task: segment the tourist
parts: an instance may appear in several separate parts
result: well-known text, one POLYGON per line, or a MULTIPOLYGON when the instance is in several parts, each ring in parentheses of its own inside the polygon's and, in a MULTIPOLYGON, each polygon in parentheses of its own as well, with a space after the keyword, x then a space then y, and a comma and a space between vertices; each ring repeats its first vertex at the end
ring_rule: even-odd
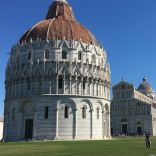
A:
POLYGON ((4 136, 1 140, 1 142, 4 142, 4 136))
POLYGON ((146 146, 147 148, 151 148, 151 143, 150 136, 147 132, 146 137, 146 146))
POLYGON ((151 143, 150 136, 147 140, 147 148, 151 148, 151 143))

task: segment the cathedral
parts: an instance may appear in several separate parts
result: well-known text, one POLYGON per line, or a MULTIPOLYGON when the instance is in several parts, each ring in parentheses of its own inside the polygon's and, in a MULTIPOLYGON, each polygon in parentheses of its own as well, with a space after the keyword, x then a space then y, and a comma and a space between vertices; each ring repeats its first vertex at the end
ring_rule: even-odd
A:
MULTIPOLYGON (((38 23, 31 28, 20 38, 18 43, 12 47, 10 57, 6 67, 5 84, 4 131, 3 136, 4 134, 5 141, 23 141, 27 139, 34 140, 71 140, 94 139, 106 139, 110 138, 110 94, 111 76, 110 67, 107 61, 107 56, 106 52, 91 32, 79 23, 76 20, 72 8, 66 0, 55 0, 49 7, 45 20, 38 23)), ((145 96, 148 101, 152 102, 151 98, 138 91, 136 92, 145 96)), ((146 107, 150 108, 146 103, 146 107)), ((149 120, 151 120, 150 115, 149 116, 149 120)))
POLYGON ((150 133, 148 134, 156 136, 156 111, 155 96, 155 92, 150 85, 146 82, 146 78, 143 78, 143 81, 139 86, 137 90, 134 85, 135 84, 131 84, 124 81, 124 79, 119 83, 114 86, 113 86, 112 90, 113 94, 113 98, 111 102, 111 134, 118 135, 118 134, 127 133, 132 135, 137 134, 150 133))

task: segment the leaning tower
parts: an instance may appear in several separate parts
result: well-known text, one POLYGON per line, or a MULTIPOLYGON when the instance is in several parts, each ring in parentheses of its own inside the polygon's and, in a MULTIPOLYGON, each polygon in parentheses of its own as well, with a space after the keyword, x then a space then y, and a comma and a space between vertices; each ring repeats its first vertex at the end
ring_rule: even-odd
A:
POLYGON ((5 79, 5 92, 4 125, 4 136, 6 141, 21 141, 26 139, 39 140, 47 139, 48 140, 63 140, 96 139, 101 139, 110 138, 110 68, 107 62, 106 53, 93 34, 83 26, 76 21, 72 8, 65 0, 55 0, 49 7, 49 9, 45 19, 32 27, 22 36, 17 44, 12 47, 11 51, 10 58, 7 64, 5 79))

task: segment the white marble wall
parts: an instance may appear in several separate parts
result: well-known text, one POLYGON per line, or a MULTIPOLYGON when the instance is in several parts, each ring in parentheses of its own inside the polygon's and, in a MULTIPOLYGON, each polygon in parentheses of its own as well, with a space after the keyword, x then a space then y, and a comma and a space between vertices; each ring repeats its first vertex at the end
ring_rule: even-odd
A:
POLYGON ((46 136, 46 139, 51 140, 56 139, 54 140, 91 139, 102 139, 105 137, 110 137, 110 88, 111 82, 110 78, 111 76, 109 64, 107 64, 106 51, 99 47, 82 43, 82 41, 77 42, 73 41, 36 41, 20 45, 20 44, 12 46, 10 60, 7 65, 5 82, 6 88, 5 104, 4 117, 5 115, 4 135, 7 139, 9 141, 23 140, 25 135, 25 119, 33 119, 33 140, 43 140, 46 136), (64 106, 69 105, 69 119, 64 118, 64 106), (86 119, 82 119, 82 107, 84 104, 87 108, 86 119), (45 111, 45 106, 49 106, 49 116, 46 120, 44 116, 45 111), (67 55, 67 59, 62 59, 62 51, 66 49, 67 55), (49 59, 45 59, 45 51, 49 49, 49 59), (59 78, 62 78, 62 88, 58 87, 59 78), (78 61, 78 52, 82 52, 82 59, 78 61), (97 108, 99 108, 99 119, 95 118, 97 117, 97 108), (14 119, 13 121, 12 112, 14 109, 15 111, 14 119), (31 52, 31 59, 28 61, 29 52, 31 52), (83 89, 83 82, 85 78, 85 89, 83 89), (95 59, 93 62, 93 57, 95 54, 95 59), (17 61, 18 57, 20 61, 17 61))
POLYGON ((33 140, 42 140, 45 138, 48 140, 55 140, 53 139, 62 140, 71 140, 76 139, 74 140, 95 139, 102 139, 106 137, 110 137, 110 113, 109 115, 110 109, 110 102, 107 100, 96 98, 81 97, 75 96, 76 97, 68 96, 45 96, 41 97, 33 97, 16 99, 12 104, 12 101, 6 102, 5 111, 5 124, 4 131, 5 129, 4 135, 7 141, 24 140, 25 130, 25 119, 33 119, 34 123, 33 132, 33 140), (82 108, 84 105, 87 109, 86 110, 86 118, 82 118, 82 108), (48 119, 45 119, 45 107, 48 106, 49 110, 49 114, 48 119), (65 114, 64 109, 65 106, 68 106, 69 110, 68 114, 69 114, 68 118, 65 118, 65 114), (13 122, 12 113, 6 113, 12 111, 14 105, 15 113, 15 117, 13 122), (99 119, 97 119, 97 107, 99 110, 99 119), (58 114, 56 117, 56 112, 58 114))
POLYGON ((3 136, 3 122, 0 122, 0 140, 3 136))

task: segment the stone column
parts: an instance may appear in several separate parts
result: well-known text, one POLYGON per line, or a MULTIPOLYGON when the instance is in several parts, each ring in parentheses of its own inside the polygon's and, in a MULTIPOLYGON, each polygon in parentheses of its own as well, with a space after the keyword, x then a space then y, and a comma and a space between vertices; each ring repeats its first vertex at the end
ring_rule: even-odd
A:
POLYGON ((32 93, 32 76, 30 79, 30 97, 32 93))
POLYGON ((43 75, 42 82, 43 80, 42 90, 42 94, 44 94, 44 87, 45 81, 45 77, 43 75))
POLYGON ((74 140, 78 140, 77 131, 77 112, 78 108, 75 108, 75 135, 74 140))
POLYGON ((108 94, 107 85, 105 88, 105 98, 108 99, 108 94))
POLYGON ((24 95, 25 97, 26 85, 26 78, 24 78, 24 95))
POLYGON ((75 82, 75 93, 77 96, 77 77, 76 75, 75 82))
POLYGON ((38 93, 38 77, 36 77, 36 96, 38 93))
POLYGON ((103 97, 103 82, 101 82, 101 97, 103 97))
POLYGON ((97 80, 96 83, 96 96, 99 96, 99 85, 97 80))
POLYGON ((110 138, 111 137, 110 132, 110 112, 108 112, 108 119, 107 117, 108 121, 107 123, 108 125, 108 129, 107 127, 108 131, 107 136, 110 138))
POLYGON ((94 109, 91 109, 91 138, 89 139, 93 139, 94 135, 93 137, 93 130, 94 132, 93 127, 93 113, 94 109))
POLYGON ((35 109, 34 112, 34 116, 33 129, 33 139, 31 140, 36 141, 36 130, 37 116, 37 109, 35 109))
POLYGON ((51 79, 50 77, 49 86, 49 94, 51 94, 51 79))
POLYGON ((21 79, 19 77, 19 95, 20 97, 20 92, 21 88, 20 90, 21 84, 21 79))
POLYGON ((81 95, 85 95, 83 93, 83 81, 84 81, 82 76, 81 81, 81 95))
POLYGON ((100 88, 101 93, 101 97, 103 97, 103 82, 101 80, 101 90, 100 88))
POLYGON ((88 95, 88 90, 89 80, 87 76, 86 85, 85 95, 88 95))
POLYGON ((56 110, 56 125, 55 128, 56 126, 55 136, 54 140, 58 140, 58 108, 54 109, 56 110))
POLYGON ((65 72, 63 75, 63 94, 65 94, 65 72))
POLYGON ((95 80, 91 79, 90 90, 90 95, 94 96, 94 81, 95 80))
POLYGON ((104 112, 104 138, 106 138, 107 134, 107 112, 104 112))
POLYGON ((18 117, 18 141, 21 141, 22 139, 22 131, 23 133, 22 128, 23 127, 22 123, 23 125, 22 120, 22 112, 23 111, 19 110, 18 117))
POLYGON ((104 140, 104 111, 102 111, 102 136, 104 140))
POLYGON ((71 75, 69 80, 70 82, 70 86, 69 91, 71 95, 72 93, 71 88, 71 84, 72 78, 71 75))
POLYGON ((99 79, 98 86, 98 96, 101 97, 101 83, 99 79))
POLYGON ((58 76, 57 74, 56 83, 56 94, 58 94, 58 76))
POLYGON ((93 96, 96 96, 96 80, 94 80, 94 85, 93 83, 94 88, 93 86, 93 92, 94 92, 93 96))

